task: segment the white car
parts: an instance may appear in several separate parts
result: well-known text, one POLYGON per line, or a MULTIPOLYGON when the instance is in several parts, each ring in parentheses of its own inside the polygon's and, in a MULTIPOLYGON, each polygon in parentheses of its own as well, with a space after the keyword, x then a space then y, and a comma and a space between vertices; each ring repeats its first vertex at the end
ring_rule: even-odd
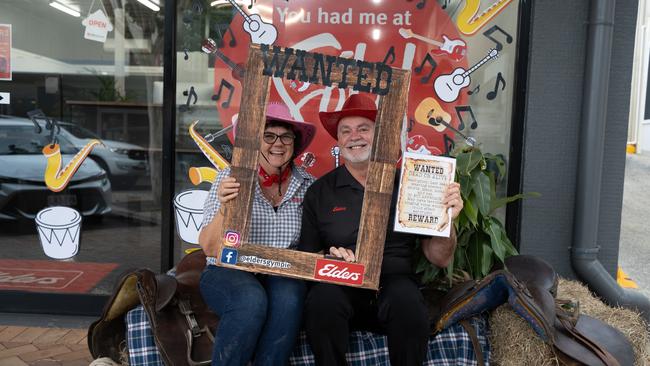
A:
POLYGON ((82 148, 90 139, 100 139, 104 144, 104 146, 96 146, 91 152, 90 157, 101 167, 106 171, 111 182, 114 186, 128 187, 134 185, 138 179, 149 174, 148 157, 147 150, 141 146, 113 140, 106 140, 96 135, 87 129, 71 123, 58 121, 59 126, 70 134, 69 138, 73 145, 78 148, 82 148))

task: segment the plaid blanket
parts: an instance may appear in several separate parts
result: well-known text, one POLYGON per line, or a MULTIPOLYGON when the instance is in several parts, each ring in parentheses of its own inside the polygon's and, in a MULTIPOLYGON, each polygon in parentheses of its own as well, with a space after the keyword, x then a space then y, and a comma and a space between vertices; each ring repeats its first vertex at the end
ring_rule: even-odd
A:
MULTIPOLYGON (((427 358, 423 365, 430 366, 477 365, 472 343, 467 333, 460 325, 456 324, 435 336, 429 338, 427 358)), ((125 315, 130 366, 164 366, 160 355, 155 344, 151 328, 145 311, 141 305, 130 311, 125 315)), ((370 332, 356 331, 351 333, 349 349, 346 357, 350 366, 390 366, 386 336, 370 332)), ((290 361, 290 365, 297 366, 311 366, 315 364, 313 356, 304 331, 302 331, 290 361)), ((475 329, 482 347, 485 361, 489 363, 490 349, 487 337, 487 317, 472 318, 470 322, 475 329)))

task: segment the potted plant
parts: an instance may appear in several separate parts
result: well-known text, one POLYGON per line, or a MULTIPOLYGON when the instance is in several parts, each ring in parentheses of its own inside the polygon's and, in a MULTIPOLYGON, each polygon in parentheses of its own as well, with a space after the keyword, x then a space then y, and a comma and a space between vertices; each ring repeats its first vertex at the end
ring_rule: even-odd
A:
POLYGON ((457 235, 457 246, 451 263, 445 268, 439 268, 430 264, 420 250, 416 263, 416 272, 421 274, 423 283, 427 284, 435 282, 442 287, 450 287, 453 283, 455 278, 467 278, 480 279, 487 275, 494 265, 498 262, 503 262, 506 257, 517 254, 517 251, 507 236, 505 229, 499 218, 495 216, 495 211, 510 202, 529 196, 539 196, 535 193, 521 194, 509 197, 497 197, 496 187, 504 179, 506 172, 506 165, 502 156, 482 152, 478 147, 467 147, 454 151, 451 155, 457 159, 456 180, 461 184, 461 195, 464 203, 464 207, 454 222, 457 235))

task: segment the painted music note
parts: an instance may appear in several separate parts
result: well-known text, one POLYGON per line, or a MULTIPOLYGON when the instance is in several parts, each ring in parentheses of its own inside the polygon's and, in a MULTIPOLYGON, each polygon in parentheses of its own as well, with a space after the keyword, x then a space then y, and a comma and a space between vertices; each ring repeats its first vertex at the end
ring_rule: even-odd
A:
POLYGON ((392 64, 395 60, 395 47, 393 46, 391 46, 384 59, 382 62, 383 64, 387 64, 387 59, 388 61, 389 57, 391 60, 388 64, 392 64))
POLYGON ((184 48, 183 53, 184 51, 184 60, 188 60, 189 59, 188 50, 189 52, 188 48, 184 48))
POLYGON ((457 68, 450 74, 445 74, 438 76, 434 82, 434 89, 439 99, 446 102, 452 102, 457 99, 461 90, 469 85, 471 81, 470 74, 475 71, 487 62, 498 57, 498 51, 495 49, 491 49, 487 55, 468 70, 461 68, 457 68))
POLYGON ((472 95, 478 93, 480 90, 480 85, 477 85, 475 88, 467 92, 468 95, 472 95))
POLYGON ((189 111, 190 109, 190 104, 195 104, 198 100, 198 96, 195 91, 193 86, 189 88, 189 92, 184 90, 183 95, 188 97, 185 105, 181 105, 179 108, 179 111, 184 112, 189 111), (191 103, 192 98, 195 100, 191 103))
POLYGON ((447 156, 449 156, 452 151, 454 150, 455 146, 455 142, 446 134, 443 135, 443 140, 445 151, 444 155, 447 156))
POLYGON ((499 84, 502 83, 501 91, 503 91, 504 90, 506 86, 506 82, 504 78, 503 79, 502 74, 500 71, 497 75, 496 81, 495 85, 494 90, 487 93, 486 98, 489 100, 494 100, 498 94, 499 84))
POLYGON ((425 64, 428 63, 431 65, 431 70, 427 76, 420 78, 420 82, 424 84, 428 83, 431 78, 433 73, 435 70, 437 66, 437 64, 428 52, 420 65, 413 70, 418 74, 419 74, 421 73, 423 69, 425 64))
POLYGON ((420 0, 416 5, 417 8, 419 9, 423 9, 426 4, 426 0, 420 0))
POLYGON ((443 42, 431 39, 412 32, 412 29, 401 28, 397 31, 404 39, 414 38, 433 45, 437 47, 436 49, 432 49, 431 52, 436 56, 448 56, 457 61, 461 60, 466 55, 466 43, 460 39, 451 39, 443 34, 443 42))
POLYGON ((456 113, 459 119, 459 125, 458 129, 462 131, 465 127, 465 121, 463 120, 462 113, 466 112, 470 114, 471 120, 470 128, 475 130, 478 126, 478 125, 477 121, 473 112, 471 106, 467 105, 463 106, 457 106, 455 107, 456 113))
POLYGON ((229 25, 225 25, 221 24, 216 24, 214 28, 215 31, 219 36, 216 42, 218 48, 224 48, 225 44, 224 40, 227 34, 230 33, 230 40, 228 43, 229 47, 237 47, 237 41, 233 31, 232 30, 229 25), (222 33, 222 31, 225 27, 225 31, 222 33))
POLYGON ((252 43, 265 44, 273 44, 277 38, 278 32, 274 25, 263 21, 259 14, 255 14, 249 15, 240 8, 234 0, 228 0, 235 9, 241 14, 245 21, 243 25, 244 30, 249 34, 252 43))
POLYGON ((496 46, 495 47, 497 51, 501 51, 503 48, 503 44, 491 35, 493 34, 493 33, 498 31, 504 35, 506 43, 511 44, 513 40, 513 37, 497 25, 493 26, 483 33, 483 35, 494 42, 496 46))
POLYGON ((234 86, 224 79, 222 79, 217 92, 216 94, 212 96, 212 100, 217 101, 221 100, 221 94, 224 87, 229 90, 229 94, 227 100, 220 105, 224 108, 229 108, 233 94, 234 94, 234 86))
POLYGON ((478 12, 481 7, 481 0, 467 0, 463 8, 459 14, 456 21, 457 26, 460 32, 467 35, 471 35, 475 33, 479 30, 510 4, 513 0, 491 0, 494 2, 481 13, 477 15, 478 12))

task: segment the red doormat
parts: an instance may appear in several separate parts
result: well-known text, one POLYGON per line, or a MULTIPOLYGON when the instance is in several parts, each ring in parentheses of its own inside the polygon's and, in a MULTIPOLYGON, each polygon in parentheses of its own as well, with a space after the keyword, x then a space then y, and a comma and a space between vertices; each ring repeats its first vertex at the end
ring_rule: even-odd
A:
POLYGON ((64 262, 37 260, 20 260, 0 259, 0 290, 17 290, 39 292, 86 293, 87 293, 103 278, 118 267, 117 263, 64 262))

